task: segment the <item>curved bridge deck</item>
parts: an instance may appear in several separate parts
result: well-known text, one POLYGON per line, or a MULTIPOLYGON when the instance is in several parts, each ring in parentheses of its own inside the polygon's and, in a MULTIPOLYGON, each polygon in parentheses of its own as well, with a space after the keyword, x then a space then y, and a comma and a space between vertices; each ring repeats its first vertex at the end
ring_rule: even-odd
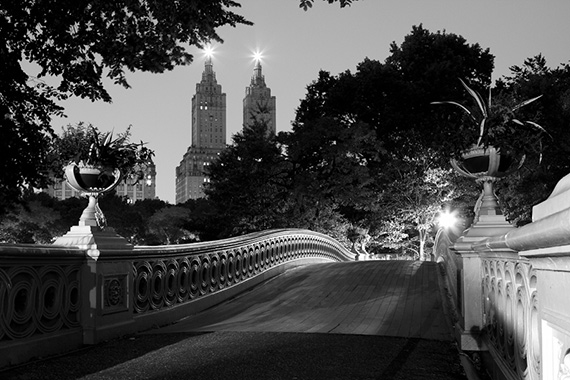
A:
POLYGON ((332 263, 305 266, 285 273, 221 305, 186 319, 175 325, 158 330, 163 333, 172 332, 225 331, 287 332, 324 333, 375 335, 442 340, 452 340, 450 325, 444 314, 436 264, 431 262, 401 261, 364 261, 366 262, 332 263))
POLYGON ((438 266, 434 263, 405 261, 367 261, 308 265, 290 270, 226 302, 169 326, 124 339, 100 344, 85 351, 33 364, 0 375, 4 379, 35 378, 38 374, 43 379, 233 379, 435 379, 439 380, 466 379, 445 313, 439 282, 438 266))

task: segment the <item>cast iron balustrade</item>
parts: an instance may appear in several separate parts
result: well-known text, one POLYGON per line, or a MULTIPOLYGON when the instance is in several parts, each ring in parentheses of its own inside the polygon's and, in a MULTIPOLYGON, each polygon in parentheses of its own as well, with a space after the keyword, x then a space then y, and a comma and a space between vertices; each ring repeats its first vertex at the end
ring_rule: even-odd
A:
POLYGON ((134 312, 138 314, 161 309, 193 300, 223 290, 252 278, 272 268, 291 261, 305 259, 318 259, 339 261, 353 259, 339 244, 321 235, 306 232, 294 233, 282 231, 264 235, 255 235, 246 240, 226 241, 222 244, 210 243, 181 246, 157 247, 136 247, 133 252, 137 256, 137 260, 133 261, 134 285, 134 312), (206 247, 209 252, 203 252, 206 247))
POLYGON ((104 243, 87 245, 76 248, 53 246, 15 245, 0 245, 0 367, 22 362, 32 357, 68 351, 81 346, 170 323, 223 301, 289 268, 310 263, 354 260, 354 255, 331 237, 311 231, 286 229, 261 232, 234 238, 210 242, 167 246, 130 246, 126 244, 115 244, 116 238, 105 235, 104 243))
POLYGON ((80 332, 80 276, 81 266, 84 260, 78 250, 57 248, 50 246, 18 245, 9 245, 0 247, 0 344, 46 335, 57 332, 71 333, 75 331, 80 332))

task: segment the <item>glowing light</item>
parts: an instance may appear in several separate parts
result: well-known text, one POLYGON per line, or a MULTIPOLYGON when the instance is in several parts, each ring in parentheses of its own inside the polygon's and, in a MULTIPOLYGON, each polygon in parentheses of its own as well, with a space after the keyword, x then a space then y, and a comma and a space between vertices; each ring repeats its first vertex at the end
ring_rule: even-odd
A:
POLYGON ((204 53, 207 59, 208 58, 212 58, 214 51, 213 47, 209 44, 204 48, 204 53))
POLYGON ((441 212, 440 213, 437 219, 438 225, 442 228, 448 229, 456 226, 458 219, 455 212, 450 212, 449 210, 445 210, 441 212))
POLYGON ((262 52, 261 52, 258 50, 253 53, 253 58, 256 63, 259 62, 261 62, 262 56, 262 52))

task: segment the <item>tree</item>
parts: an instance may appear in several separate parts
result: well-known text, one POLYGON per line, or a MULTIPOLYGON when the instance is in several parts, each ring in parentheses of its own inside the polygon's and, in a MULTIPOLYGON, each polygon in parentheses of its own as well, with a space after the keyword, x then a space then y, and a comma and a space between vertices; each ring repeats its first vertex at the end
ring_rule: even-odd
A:
POLYGON ((103 84, 103 77, 107 76, 117 84, 128 87, 125 70, 160 73, 182 64, 189 64, 194 57, 186 51, 187 44, 201 47, 212 40, 222 42, 215 29, 224 25, 252 24, 241 16, 229 11, 240 4, 230 0, 140 1, 102 1, 83 0, 71 3, 60 0, 48 2, 24 0, 17 2, 3 1, 0 6, 0 116, 2 136, 0 144, 0 213, 4 212, 9 205, 20 199, 25 188, 44 188, 48 183, 48 153, 53 131, 50 125, 51 116, 63 114, 56 101, 75 96, 96 100, 111 101, 110 97, 103 84), (38 78, 32 78, 24 69, 23 60, 39 65, 38 78), (45 76, 56 77, 60 84, 52 86, 41 80, 45 76))
POLYGON ((423 260, 429 259, 429 252, 426 248, 434 235, 434 231, 437 227, 437 218, 443 210, 454 211, 458 216, 467 217, 470 213, 470 209, 465 209, 467 205, 473 204, 479 193, 474 182, 470 180, 460 178, 452 169, 442 168, 427 159, 429 152, 420 153, 415 157, 409 157, 399 165, 398 176, 386 186, 380 194, 378 202, 384 205, 374 219, 381 223, 370 223, 377 226, 374 232, 380 240, 385 241, 388 248, 395 248, 410 247, 410 242, 414 245, 417 257, 423 260))
MULTIPOLYGON (((397 143, 404 155, 412 155, 417 146, 429 146, 442 161, 447 161, 451 153, 456 150, 457 125, 455 119, 451 120, 439 116, 431 102, 448 99, 461 99, 466 96, 458 78, 465 80, 475 87, 479 91, 489 85, 494 64, 494 57, 488 49, 484 49, 478 44, 470 44, 461 36, 443 31, 431 32, 421 25, 412 27, 411 33, 407 35, 399 47, 394 41, 390 46, 390 55, 384 63, 398 73, 400 80, 396 88, 398 92, 387 94, 387 111, 392 115, 401 115, 393 121, 388 123, 393 135, 391 139, 397 143)), ((383 124, 381 132, 387 128, 383 124)))
POLYGON ((199 198, 197 199, 190 199, 182 204, 178 204, 178 206, 185 207, 191 211, 190 217, 184 227, 186 229, 196 235, 198 240, 202 241, 206 241, 218 239, 221 235, 220 223, 218 218, 219 212, 208 198, 199 198))
MULTIPOLYGON (((339 2, 341 8, 351 5, 353 1, 359 1, 357 0, 325 0, 330 4, 332 4, 336 2, 339 2)), ((315 0, 300 0, 300 5, 298 6, 306 11, 310 8, 311 8, 314 1, 315 0)))
POLYGON ((491 80, 491 74, 494 67, 494 57, 490 53, 489 49, 483 49, 478 43, 470 44, 461 36, 443 31, 431 32, 421 24, 412 27, 412 31, 404 37, 404 41, 398 46, 394 41, 390 46, 390 54, 385 63, 394 67, 401 73, 403 81, 414 84, 416 88, 421 90, 419 97, 424 99, 426 94, 432 94, 449 96, 450 90, 461 93, 461 88, 457 82, 457 78, 463 79, 474 85, 487 86, 491 80), (437 86, 430 86, 426 84, 440 84, 437 86))
MULTIPOLYGON (((493 65, 493 56, 478 45, 470 45, 460 36, 443 32, 432 33, 420 26, 414 27, 401 46, 392 43, 391 54, 384 63, 366 59, 357 66, 356 72, 345 71, 336 76, 320 71, 318 79, 308 86, 306 95, 297 110, 292 132, 286 140, 287 154, 293 166, 293 184, 295 203, 317 213, 316 208, 325 205, 334 213, 338 213, 352 226, 350 232, 359 227, 378 239, 402 245, 402 237, 415 238, 422 257, 426 256, 424 251, 433 223, 434 216, 444 203, 449 202, 454 185, 446 179, 450 174, 449 158, 454 150, 453 141, 456 126, 448 120, 441 120, 430 103, 454 91, 462 95, 458 78, 464 76, 476 83, 488 83, 493 65), (401 234, 382 233, 386 226, 401 234), (445 192, 439 186, 446 182, 445 192)), ((378 240, 374 245, 383 245, 378 240)))
MULTIPOLYGON (((177 66, 191 63, 194 57, 185 49, 189 46, 201 47, 212 41, 223 42, 215 30, 222 26, 252 25, 252 23, 230 10, 240 6, 238 2, 230 0, 99 1, 87 0, 68 2, 61 0, 46 2, 30 0, 4 1, 0 4, 0 98, 0 129, 2 133, 0 144, 0 216, 16 202, 21 201, 25 189, 46 187, 49 183, 49 149, 54 133, 50 125, 51 117, 63 115, 63 108, 56 102, 73 96, 110 102, 111 98, 103 83, 103 78, 108 77, 116 84, 129 87, 125 71, 140 71, 161 73, 177 66), (47 76, 55 78, 60 83, 51 85, 41 79, 47 76), (39 67, 39 74, 35 77, 29 74, 30 67, 39 67), (35 64, 26 67, 23 62, 35 64)), ((330 4, 338 2, 342 8, 357 0, 327 0, 330 4)), ((306 10, 312 6, 313 0, 299 0, 300 7, 306 10)))
POLYGON ((208 174, 210 181, 205 189, 205 193, 212 206, 218 211, 219 237, 235 236, 254 231, 282 227, 288 200, 289 175, 288 165, 274 136, 267 136, 267 127, 265 123, 255 122, 247 128, 233 136, 233 144, 220 153, 219 158, 209 167, 208 174))
POLYGON ((441 32, 433 33, 419 25, 413 27, 400 46, 392 42, 389 57, 383 62, 366 59, 358 65, 355 74, 348 71, 333 76, 326 72, 319 73, 319 78, 308 87, 306 97, 302 101, 297 111, 294 127, 316 118, 331 117, 346 123, 355 122, 366 123, 375 131, 385 150, 402 157, 413 155, 418 147, 429 145, 434 154, 434 159, 446 163, 455 147, 454 138, 457 134, 455 120, 447 120, 435 111, 430 102, 446 99, 460 99, 465 95, 458 78, 462 78, 477 85, 489 84, 494 58, 487 49, 483 49, 477 44, 468 44, 463 37, 451 33, 441 32))
POLYGON ((71 197, 60 201, 54 198, 53 208, 55 213, 59 214, 58 223, 58 228, 53 237, 58 237, 63 235, 70 230, 71 226, 77 225, 83 211, 88 206, 88 200, 84 198, 71 197))
POLYGON ((159 199, 143 199, 141 200, 137 200, 132 206, 141 217, 143 220, 147 220, 158 211, 162 209, 167 207, 167 203, 159 199))
POLYGON ((129 204, 126 197, 118 196, 114 190, 99 199, 99 204, 104 213, 108 225, 114 229, 118 234, 126 239, 131 243, 137 244, 145 235, 145 224, 141 216, 131 204, 129 204))
POLYGON ((178 206, 173 206, 160 209, 148 220, 148 229, 150 234, 154 235, 157 241, 151 241, 152 244, 158 243, 163 244, 176 244, 192 242, 196 240, 196 236, 186 229, 184 227, 190 217, 190 211, 186 208, 178 206))
POLYGON ((59 213, 53 208, 55 200, 44 193, 31 193, 26 196, 26 204, 14 207, 11 212, 3 216, 0 223, 0 241, 8 243, 17 243, 48 244, 52 243, 53 237, 58 235, 62 230, 59 213))
POLYGON ((519 100, 542 94, 542 98, 534 104, 532 108, 521 109, 522 119, 535 121, 546 129, 551 138, 544 138, 540 141, 541 149, 532 154, 527 154, 524 166, 518 171, 497 183, 496 189, 503 210, 510 221, 517 225, 523 225, 532 221, 532 207, 547 198, 561 178, 570 172, 570 112, 570 64, 564 64, 554 69, 549 68, 545 59, 542 54, 525 60, 523 65, 511 67, 511 75, 504 77, 497 81, 495 91, 519 100))

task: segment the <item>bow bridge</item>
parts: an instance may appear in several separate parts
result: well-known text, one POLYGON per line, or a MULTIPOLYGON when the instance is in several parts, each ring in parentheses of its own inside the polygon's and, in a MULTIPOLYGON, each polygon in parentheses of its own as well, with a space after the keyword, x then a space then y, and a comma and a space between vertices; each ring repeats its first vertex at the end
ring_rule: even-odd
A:
MULTIPOLYGON (((436 262, 374 261, 355 261, 355 256, 331 237, 305 230, 274 230, 213 242, 173 246, 145 247, 130 245, 110 230, 101 231, 87 224, 75 227, 55 245, 0 245, 0 368, 10 367, 37 357, 53 355, 142 331, 141 343, 156 333, 195 337, 201 346, 191 350, 192 355, 207 351, 217 339, 226 356, 237 356, 260 344, 260 336, 267 345, 278 338, 258 334, 322 333, 295 335, 295 342, 308 349, 330 353, 306 368, 299 364, 304 373, 334 367, 334 362, 349 358, 355 369, 365 369, 372 361, 377 365, 371 373, 362 373, 362 378, 373 377, 398 378, 408 362, 415 362, 421 377, 449 362, 449 352, 429 363, 409 359, 416 353, 440 352, 442 346, 428 348, 429 344, 456 341, 462 358, 469 356, 495 379, 570 379, 570 303, 565 297, 570 288, 570 176, 560 181, 550 198, 533 208, 533 223, 520 228, 509 227, 495 207, 484 202, 472 227, 456 240, 440 230, 435 245, 436 262), (233 347, 237 333, 242 345, 233 347), (364 337, 383 337, 381 341, 364 337), (357 352, 345 351, 357 347, 357 352)), ((147 359, 136 362, 136 369, 149 378, 161 377, 143 364, 153 362, 147 359)), ((271 348, 258 353, 280 368, 271 348)), ((289 354, 298 359, 305 351, 290 350, 289 354)), ((293 335, 279 335, 279 342, 289 341, 293 335)), ((112 369, 120 375, 121 366, 112 369)), ((182 346, 172 345, 174 352, 182 346)))

